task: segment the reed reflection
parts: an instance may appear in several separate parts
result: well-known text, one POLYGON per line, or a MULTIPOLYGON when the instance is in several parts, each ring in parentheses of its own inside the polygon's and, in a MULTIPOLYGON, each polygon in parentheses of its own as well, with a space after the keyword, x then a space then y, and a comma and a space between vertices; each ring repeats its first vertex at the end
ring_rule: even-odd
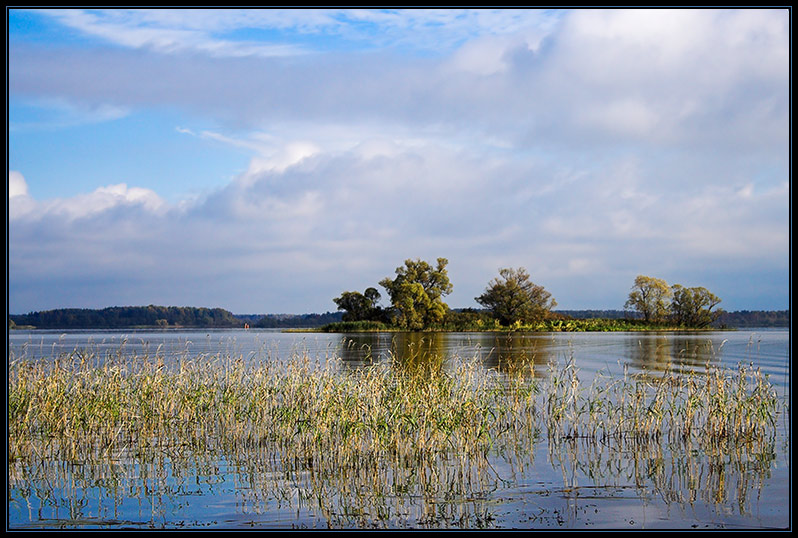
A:
POLYGON ((505 374, 522 375, 527 378, 545 378, 551 364, 555 361, 556 353, 555 344, 553 340, 544 336, 513 332, 505 334, 485 333, 479 344, 483 351, 482 358, 483 365, 487 368, 491 368, 505 374))
POLYGON ((723 342, 719 343, 708 337, 699 337, 693 334, 653 333, 647 333, 625 342, 624 356, 629 357, 628 362, 631 366, 640 371, 660 372, 671 371, 684 373, 689 372, 705 371, 708 366, 716 366, 720 364, 723 342))
POLYGON ((394 333, 391 343, 390 354, 392 364, 397 370, 412 374, 430 375, 439 374, 449 358, 448 340, 444 333, 434 332, 427 333, 415 332, 394 333))
MULTIPOLYGON (((298 522, 311 526, 338 528, 479 528, 499 522, 501 509, 484 494, 506 487, 482 455, 439 452, 405 458, 400 454, 387 458, 377 453, 359 452, 343 458, 303 457, 290 445, 277 446, 269 442, 223 442, 165 453, 155 447, 141 454, 119 452, 79 463, 32 456, 9 465, 10 505, 18 528, 173 528, 211 524, 227 495, 235 496, 234 514, 224 514, 227 522, 249 522, 257 526, 277 523, 281 514, 292 513, 298 522)), ((596 504, 599 495, 611 502, 648 494, 676 510, 691 511, 700 503, 720 513, 757 514, 760 501, 758 494, 772 473, 776 451, 772 436, 747 442, 705 444, 699 440, 643 441, 636 439, 600 442, 590 437, 552 438, 548 445, 548 462, 562 473, 562 485, 540 481, 541 471, 524 447, 534 447, 533 439, 517 439, 491 458, 494 465, 501 459, 507 472, 523 482, 536 477, 538 485, 528 491, 540 511, 535 518, 540 521, 558 514, 567 516, 566 526, 578 525, 577 507, 596 504)), ((628 517, 639 519, 633 509, 628 517)))
POLYGON ((683 510, 700 502, 724 512, 751 515, 756 513, 759 499, 756 492, 761 491, 772 472, 776 457, 774 437, 765 437, 756 440, 712 443, 681 439, 667 442, 632 440, 617 442, 597 442, 589 438, 569 438, 549 443, 549 460, 562 471, 564 491, 572 493, 579 489, 580 478, 595 488, 633 488, 640 491, 651 490, 667 505, 683 510))
POLYGON ((349 370, 359 368, 379 362, 383 360, 387 349, 390 349, 390 335, 385 333, 358 333, 356 334, 349 334, 344 337, 336 351, 344 367, 349 370))
POLYGON ((628 362, 635 370, 663 372, 672 369, 674 365, 673 348, 672 338, 664 333, 645 333, 636 338, 626 341, 625 345, 624 356, 628 357, 628 362))

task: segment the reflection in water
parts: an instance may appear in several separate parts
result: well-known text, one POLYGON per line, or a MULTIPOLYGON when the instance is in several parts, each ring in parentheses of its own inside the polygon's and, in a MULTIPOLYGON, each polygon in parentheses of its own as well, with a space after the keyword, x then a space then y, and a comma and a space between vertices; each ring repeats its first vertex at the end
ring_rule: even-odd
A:
POLYGON ((743 515, 756 515, 759 492, 771 475, 776 458, 775 441, 772 436, 751 442, 729 442, 699 449, 696 444, 677 442, 634 441, 600 443, 587 438, 563 440, 549 445, 549 460, 561 469, 564 486, 563 492, 574 505, 579 502, 580 492, 582 497, 602 494, 612 496, 616 488, 633 489, 635 498, 650 499, 654 497, 661 499, 668 507, 692 519, 699 504, 718 507, 718 511, 743 515))
POLYGON ((550 338, 542 338, 522 333, 510 333, 506 334, 496 334, 492 339, 492 346, 488 354, 483 359, 484 366, 488 368, 494 368, 503 373, 520 373, 525 376, 542 378, 546 376, 550 365, 554 363, 556 359, 552 350, 553 342, 550 338))
POLYGON ((623 356, 629 357, 629 364, 638 370, 663 372, 672 370, 680 372, 699 371, 719 364, 725 340, 719 342, 715 339, 708 337, 698 337, 694 334, 655 333, 651 332, 627 340, 623 356))
POLYGON ((674 359, 673 352, 673 341, 665 335, 661 335, 654 333, 642 335, 638 338, 628 340, 626 343, 624 356, 628 358, 629 364, 642 371, 667 371, 673 368, 674 359))
MULTIPOLYGON (((587 507, 594 521, 607 523, 595 507, 603 500, 641 499, 650 504, 661 501, 673 514, 674 521, 701 521, 695 512, 722 513, 756 516, 759 492, 771 475, 776 455, 772 437, 749 443, 732 443, 704 449, 689 442, 662 443, 655 441, 598 442, 587 438, 554 439, 548 446, 548 462, 561 473, 561 481, 549 480, 534 455, 546 443, 520 428, 512 432, 503 450, 488 457, 473 454, 439 452, 408 460, 385 454, 331 462, 319 457, 303 457, 267 442, 222 444, 214 447, 172 447, 162 452, 115 454, 93 461, 70 462, 38 458, 9 465, 10 509, 18 526, 30 528, 78 527, 99 528, 265 527, 372 528, 420 528, 573 527, 585 524, 587 507), (514 503, 522 503, 525 511, 513 514, 514 503), (505 498, 506 506, 496 501, 505 498)), ((639 513, 631 509, 626 516, 633 520, 639 513)))
POLYGON ((444 370, 446 363, 450 356, 445 345, 443 333, 429 333, 407 332, 395 334, 392 339, 390 354, 392 367, 396 370, 406 374, 426 376, 437 376, 444 370))
MULTIPOLYGON (((578 338, 518 334, 370 333, 346 336, 341 345, 315 355, 325 367, 314 367, 308 352, 300 352, 297 362, 283 366, 276 351, 265 353, 263 362, 239 360, 235 354, 223 363, 211 359, 212 368, 180 363, 181 375, 173 378, 142 360, 98 365, 100 375, 141 375, 129 389, 103 392, 104 377, 92 385, 93 365, 74 378, 72 387, 98 399, 73 402, 72 391, 55 391, 51 404, 55 427, 60 427, 66 405, 76 405, 68 436, 58 437, 38 422, 9 428, 9 518, 14 528, 178 528, 187 527, 452 528, 561 527, 641 525, 639 513, 657 508, 663 516, 647 525, 769 526, 782 524, 786 496, 780 496, 786 472, 778 466, 777 452, 789 453, 789 441, 769 421, 735 436, 706 429, 697 417, 711 408, 702 388, 718 385, 705 366, 722 362, 725 338, 649 334, 610 339, 603 352, 632 366, 628 386, 616 377, 599 389, 577 380, 578 369, 588 364, 578 338), (99 412, 129 414, 137 420, 108 429, 102 419, 90 426, 100 433, 75 436, 99 412), (136 406, 113 408, 111 397, 133 397, 136 406), (146 413, 163 413, 163 419, 153 420, 144 428, 146 413), (658 384, 665 371, 680 376, 658 384), (637 371, 657 372, 658 376, 635 376, 637 371), (624 521, 614 511, 622 504, 624 521)), ((735 406, 718 401, 713 409, 730 409, 728 424, 737 428, 737 418, 768 410, 768 400, 757 400, 761 387, 732 378, 715 395, 743 391, 735 406)), ((14 361, 8 383, 32 372, 14 361)), ((52 382, 52 376, 42 374, 29 388, 52 382)))
POLYGON ((351 368, 382 362, 387 362, 398 367, 408 369, 422 366, 427 367, 433 364, 445 369, 453 357, 477 358, 485 369, 493 369, 504 374, 518 374, 528 377, 544 378, 550 366, 556 359, 556 343, 551 338, 522 333, 453 333, 431 332, 397 332, 393 333, 366 333, 350 334, 343 338, 340 353, 344 364, 351 368))

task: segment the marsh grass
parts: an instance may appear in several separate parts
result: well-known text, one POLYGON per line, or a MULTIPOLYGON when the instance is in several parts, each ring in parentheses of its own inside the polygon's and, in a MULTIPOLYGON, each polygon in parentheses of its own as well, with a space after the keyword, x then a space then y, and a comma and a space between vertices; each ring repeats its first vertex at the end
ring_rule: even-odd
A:
POLYGON ((249 360, 231 355, 180 356, 68 353, 49 361, 12 360, 8 369, 8 435, 9 483, 25 497, 54 502, 67 497, 71 521, 79 521, 81 501, 79 492, 102 484, 115 511, 120 503, 117 495, 150 499, 153 521, 169 522, 157 500, 188 487, 188 477, 204 477, 210 489, 223 461, 249 493, 240 510, 259 513, 283 502, 319 514, 330 527, 407 526, 484 528, 492 523, 490 494, 508 484, 508 479, 494 464, 520 470, 534 465, 535 445, 547 441, 550 461, 562 469, 566 488, 571 487, 576 471, 604 481, 624 475, 641 488, 646 479, 665 488, 674 499, 689 499, 708 487, 702 465, 707 464, 715 502, 728 498, 725 476, 729 471, 767 473, 772 460, 779 403, 774 390, 759 370, 741 366, 736 372, 710 368, 701 373, 675 374, 669 371, 647 374, 599 375, 590 386, 582 386, 573 356, 539 380, 530 360, 504 366, 502 372, 484 369, 477 359, 444 359, 419 348, 415 354, 347 371, 334 356, 321 362, 300 351, 287 360, 249 360))

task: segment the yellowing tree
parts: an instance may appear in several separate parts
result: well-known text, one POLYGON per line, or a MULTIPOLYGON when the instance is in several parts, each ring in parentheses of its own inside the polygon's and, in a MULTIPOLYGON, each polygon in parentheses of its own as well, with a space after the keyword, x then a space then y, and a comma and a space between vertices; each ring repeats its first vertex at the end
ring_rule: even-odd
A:
POLYGON ((671 289, 664 280, 642 275, 637 276, 625 306, 640 313, 646 322, 660 322, 665 320, 669 310, 669 304, 673 293, 671 289))
POLYGON ((450 293, 453 288, 449 280, 446 267, 449 261, 445 258, 437 258, 437 266, 433 267, 425 261, 407 259, 405 265, 396 269, 397 276, 393 280, 388 277, 379 282, 389 294, 394 311, 395 323, 400 327, 413 330, 423 329, 442 322, 448 310, 448 306, 443 302, 442 297, 450 293))

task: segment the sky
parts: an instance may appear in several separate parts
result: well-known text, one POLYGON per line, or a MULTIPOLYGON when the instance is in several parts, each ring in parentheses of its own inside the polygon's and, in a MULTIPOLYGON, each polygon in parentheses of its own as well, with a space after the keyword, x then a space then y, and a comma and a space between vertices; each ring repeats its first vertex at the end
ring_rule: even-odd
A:
POLYGON ((704 286, 721 298, 726 311, 789 309, 790 275, 790 11, 785 9, 477 10, 365 10, 7 9, 8 310, 13 314, 52 309, 147 305, 221 307, 238 314, 334 312, 333 297, 374 286, 407 260, 447 258, 453 293, 445 298, 451 308, 477 307, 475 300, 503 267, 522 267, 557 300, 557 309, 622 309, 637 274, 687 286, 704 286))

